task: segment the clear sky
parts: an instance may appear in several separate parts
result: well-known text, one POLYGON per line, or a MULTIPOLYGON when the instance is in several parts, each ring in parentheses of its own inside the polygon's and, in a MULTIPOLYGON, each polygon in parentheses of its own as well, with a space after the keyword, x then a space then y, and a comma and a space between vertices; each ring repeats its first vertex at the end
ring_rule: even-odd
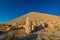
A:
POLYGON ((0 0, 0 23, 4 23, 16 18, 29 12, 39 12, 46 13, 49 14, 47 13, 55 15, 60 16, 60 0, 0 0))

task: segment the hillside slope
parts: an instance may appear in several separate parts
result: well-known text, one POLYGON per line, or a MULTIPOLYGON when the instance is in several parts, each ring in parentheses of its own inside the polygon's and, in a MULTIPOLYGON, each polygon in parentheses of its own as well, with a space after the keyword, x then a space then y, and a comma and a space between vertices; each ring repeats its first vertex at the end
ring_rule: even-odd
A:
POLYGON ((56 21, 60 22, 60 17, 47 14, 40 13, 36 12, 31 12, 29 13, 28 13, 22 16, 15 19, 8 22, 6 23, 8 24, 15 23, 24 24, 25 22, 26 17, 28 16, 30 21, 32 22, 35 21, 47 21, 45 22, 50 21, 51 22, 56 21))

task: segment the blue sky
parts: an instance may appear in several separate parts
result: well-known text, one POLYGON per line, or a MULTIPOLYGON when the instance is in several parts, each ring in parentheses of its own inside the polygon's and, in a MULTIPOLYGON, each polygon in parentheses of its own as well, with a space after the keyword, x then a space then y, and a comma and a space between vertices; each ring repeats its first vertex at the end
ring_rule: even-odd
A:
POLYGON ((0 23, 4 23, 16 18, 29 12, 37 12, 46 13, 49 14, 47 13, 54 15, 60 16, 60 0, 0 0, 0 23))

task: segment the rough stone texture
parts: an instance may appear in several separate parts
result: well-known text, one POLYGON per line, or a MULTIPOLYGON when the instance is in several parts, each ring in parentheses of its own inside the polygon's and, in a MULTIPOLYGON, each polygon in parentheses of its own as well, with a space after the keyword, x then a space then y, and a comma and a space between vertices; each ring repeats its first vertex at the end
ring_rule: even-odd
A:
POLYGON ((26 19, 25 30, 25 31, 27 34, 31 33, 31 28, 32 30, 30 22, 28 16, 26 19))

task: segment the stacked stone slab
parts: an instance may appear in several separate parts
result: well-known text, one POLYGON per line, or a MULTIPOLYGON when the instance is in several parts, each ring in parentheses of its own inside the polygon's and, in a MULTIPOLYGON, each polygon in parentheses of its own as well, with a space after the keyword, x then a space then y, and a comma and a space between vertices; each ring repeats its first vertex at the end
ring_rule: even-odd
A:
POLYGON ((31 25, 31 24, 28 17, 27 16, 25 25, 24 29, 25 27, 25 31, 27 34, 31 33, 32 28, 31 25))
POLYGON ((32 25, 32 31, 34 31, 35 27, 35 25, 32 25))
POLYGON ((33 22, 32 29, 33 32, 35 29, 36 24, 37 26, 36 22, 33 22))

